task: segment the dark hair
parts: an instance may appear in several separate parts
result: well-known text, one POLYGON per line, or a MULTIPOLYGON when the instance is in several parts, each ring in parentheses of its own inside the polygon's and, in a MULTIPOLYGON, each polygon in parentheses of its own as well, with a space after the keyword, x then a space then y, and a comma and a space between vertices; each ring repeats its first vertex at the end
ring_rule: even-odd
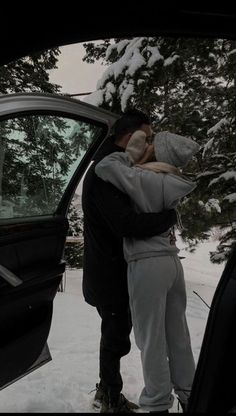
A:
POLYGON ((142 124, 145 124, 150 125, 151 123, 150 119, 148 115, 142 111, 137 109, 130 109, 123 113, 123 114, 115 123, 113 127, 113 130, 115 138, 119 138, 128 133, 132 133, 142 126, 142 124))

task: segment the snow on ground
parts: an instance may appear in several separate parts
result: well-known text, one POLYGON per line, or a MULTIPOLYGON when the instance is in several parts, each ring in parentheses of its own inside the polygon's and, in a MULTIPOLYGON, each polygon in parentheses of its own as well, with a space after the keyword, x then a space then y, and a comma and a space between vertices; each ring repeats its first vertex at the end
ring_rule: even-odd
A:
MULTIPOLYGON (((95 384, 98 380, 98 358, 100 327, 100 320, 94 308, 85 303, 82 295, 81 284, 82 270, 67 270, 64 277, 65 291, 58 293, 55 299, 53 320, 48 342, 52 357, 52 361, 16 382, 0 392, 0 413, 88 413, 92 411, 91 404, 94 393, 95 384)), ((197 292, 209 306, 210 305, 216 286, 224 268, 224 264, 218 265, 210 263, 209 256, 209 251, 214 250, 217 242, 211 241, 200 245, 195 253, 187 252, 183 243, 179 241, 178 246, 181 250, 180 255, 185 257, 182 262, 184 268, 188 299, 187 310, 187 318, 191 335, 193 351, 196 363, 198 359, 209 309, 199 297, 193 292, 197 292)), ((122 359, 121 367, 124 383, 123 391, 127 398, 137 402, 139 394, 143 385, 139 350, 136 347, 132 332, 132 348, 130 353, 122 359)), ((171 412, 178 412, 176 400, 171 412)))

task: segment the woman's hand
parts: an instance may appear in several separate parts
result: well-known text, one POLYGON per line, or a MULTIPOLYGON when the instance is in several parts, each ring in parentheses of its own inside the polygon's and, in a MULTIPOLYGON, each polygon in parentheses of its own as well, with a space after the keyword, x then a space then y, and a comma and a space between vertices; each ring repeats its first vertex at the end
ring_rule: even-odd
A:
POLYGON ((137 163, 138 164, 142 164, 156 160, 155 155, 154 149, 154 145, 152 144, 148 144, 147 142, 145 149, 145 150, 142 157, 141 158, 137 163))
POLYGON ((144 131, 140 130, 136 130, 131 136, 127 145, 125 151, 128 155, 130 160, 133 165, 137 163, 137 161, 141 158, 145 151, 146 147, 146 134, 144 131))

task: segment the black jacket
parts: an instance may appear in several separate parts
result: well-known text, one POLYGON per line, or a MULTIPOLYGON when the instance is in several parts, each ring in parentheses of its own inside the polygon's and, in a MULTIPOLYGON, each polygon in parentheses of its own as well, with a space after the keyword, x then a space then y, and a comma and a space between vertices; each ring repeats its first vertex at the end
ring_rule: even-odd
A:
POLYGON ((116 303, 128 302, 127 275, 127 265, 123 256, 123 236, 139 238, 147 237, 164 232, 176 222, 176 214, 174 210, 166 211, 159 213, 145 213, 137 214, 134 210, 132 202, 127 196, 112 185, 102 180, 96 175, 94 170, 95 166, 103 157, 115 151, 124 151, 124 149, 114 144, 110 138, 104 144, 97 154, 94 161, 88 170, 83 181, 82 200, 82 206, 84 217, 84 246, 83 269, 83 292, 86 302, 94 306, 109 305, 116 303))

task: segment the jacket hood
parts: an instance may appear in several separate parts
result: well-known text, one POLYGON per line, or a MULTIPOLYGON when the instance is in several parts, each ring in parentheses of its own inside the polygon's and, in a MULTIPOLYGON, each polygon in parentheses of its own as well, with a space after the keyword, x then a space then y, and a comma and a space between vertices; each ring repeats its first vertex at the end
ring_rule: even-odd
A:
POLYGON ((190 180, 171 174, 169 174, 164 177, 165 184, 163 192, 164 192, 163 198, 165 202, 165 207, 169 209, 174 208, 175 208, 180 199, 184 197, 194 190, 196 188, 197 184, 196 182, 188 181, 190 180))

